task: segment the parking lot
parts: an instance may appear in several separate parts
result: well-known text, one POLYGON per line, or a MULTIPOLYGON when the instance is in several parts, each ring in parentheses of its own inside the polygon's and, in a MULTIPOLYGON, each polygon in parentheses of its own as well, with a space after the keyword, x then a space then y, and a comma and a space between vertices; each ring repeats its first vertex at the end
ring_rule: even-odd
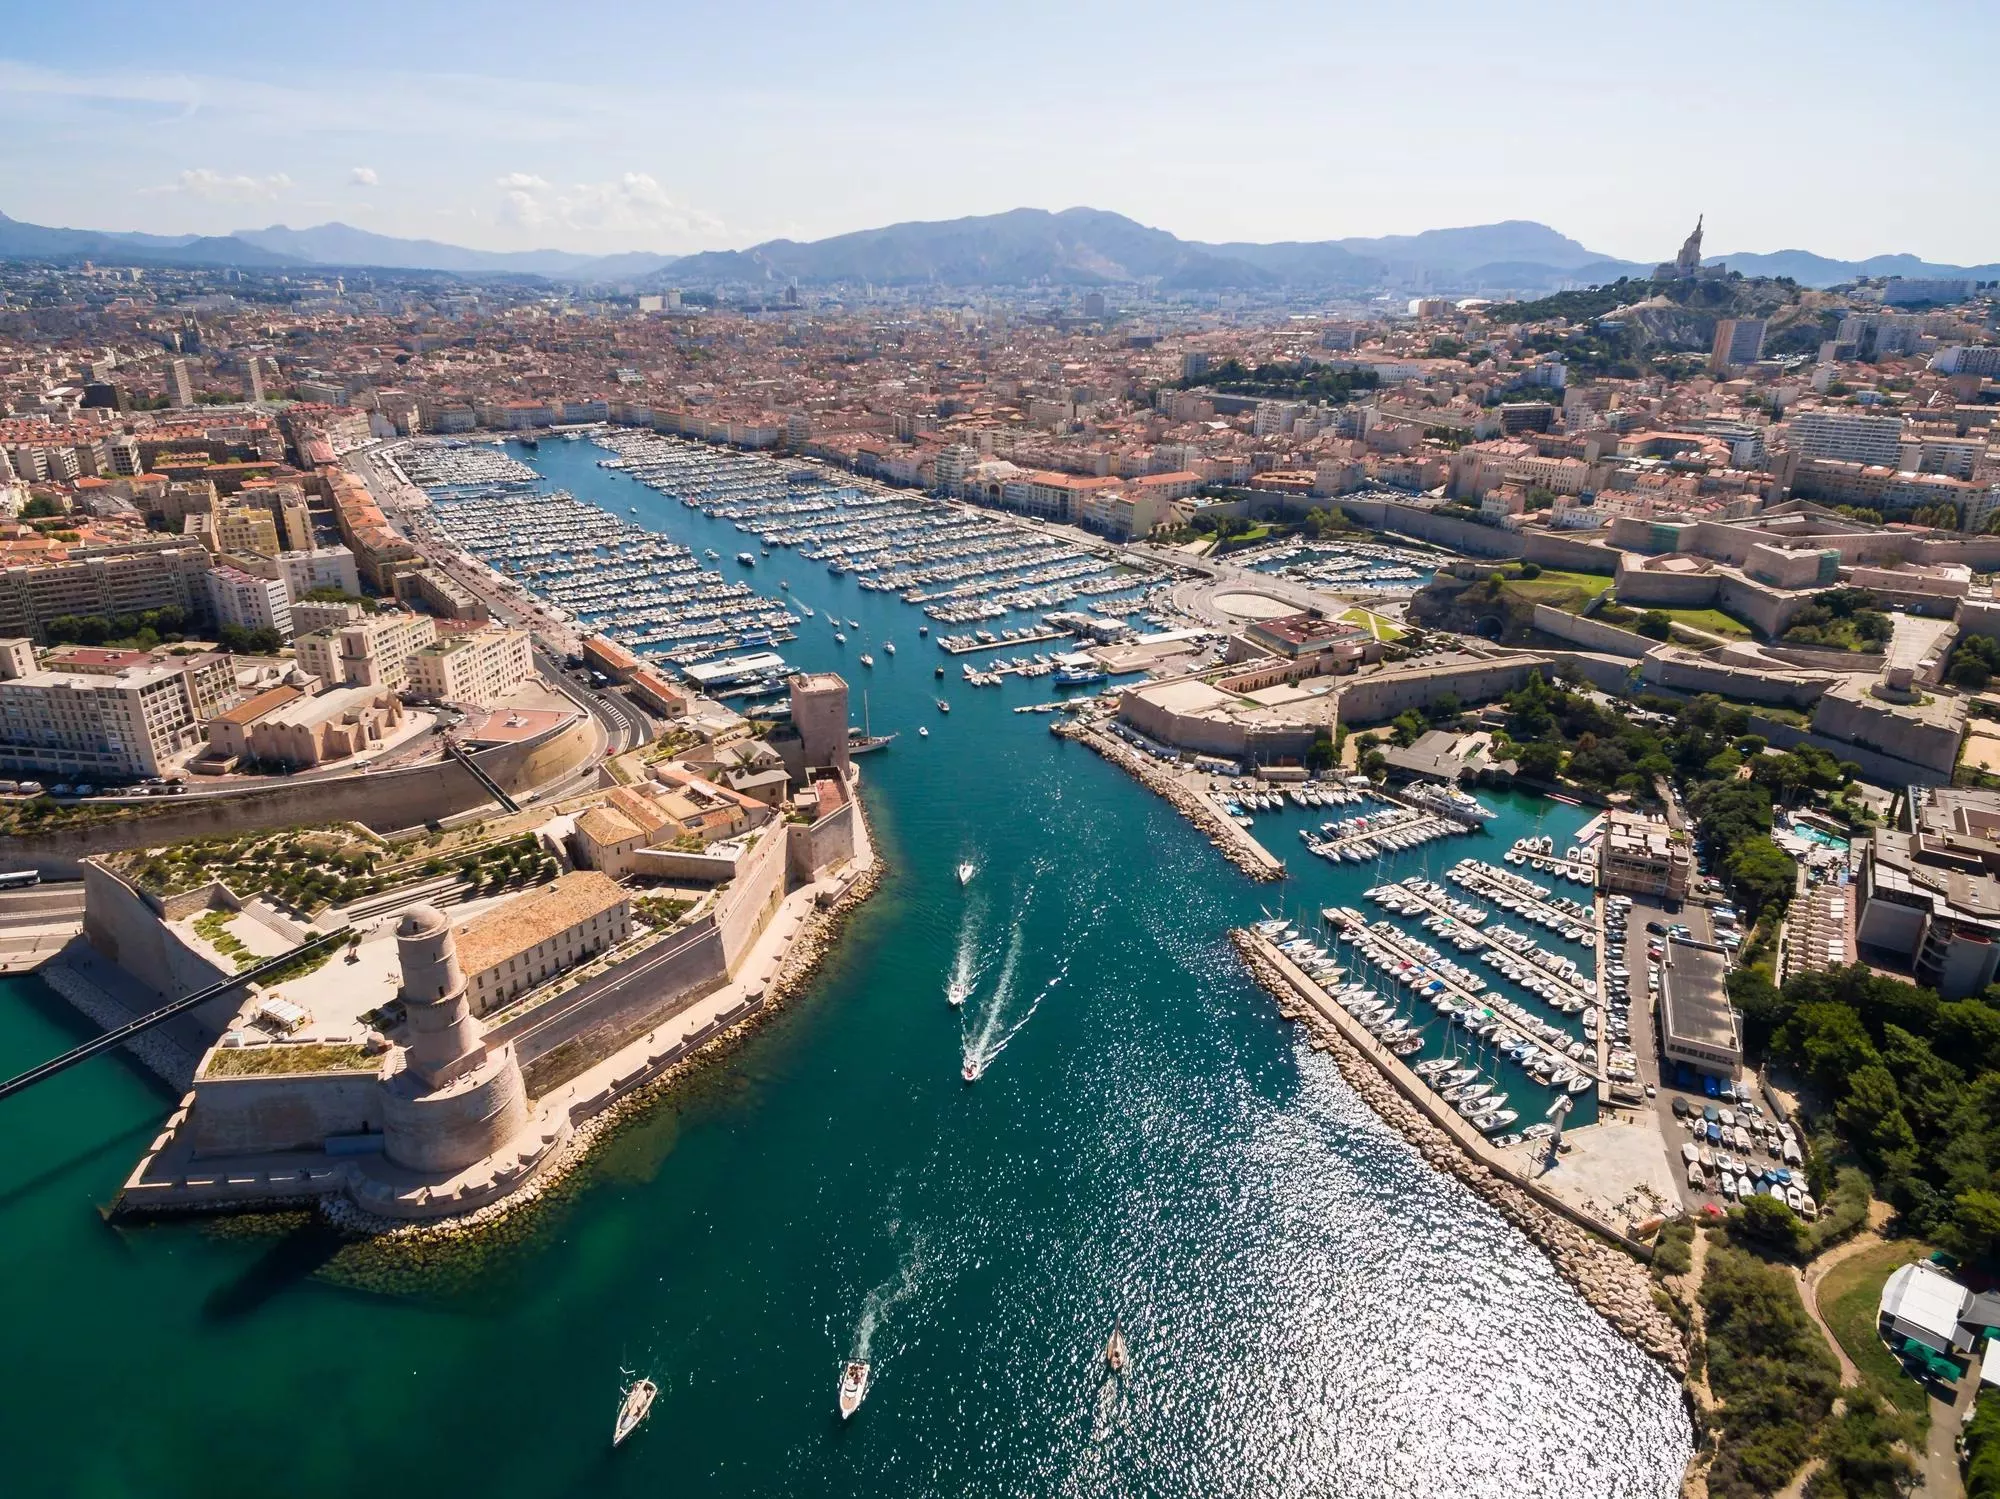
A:
POLYGON ((1730 1198, 1717 1188, 1724 1171, 1738 1180, 1761 1171, 1784 1172, 1788 1156, 1796 1161, 1796 1145, 1788 1151, 1776 1125, 1751 1096, 1728 1097, 1717 1080, 1712 1094, 1699 1076, 1662 1059, 1658 1031, 1659 988, 1654 953, 1662 949, 1667 931, 1681 927, 1692 940, 1714 943, 1717 925, 1709 907, 1690 903, 1673 905, 1636 895, 1627 909, 1622 942, 1607 931, 1607 999, 1614 999, 1621 986, 1631 999, 1627 1018, 1640 1081, 1650 1093, 1648 1101, 1672 1162, 1683 1205, 1691 1212, 1704 1205, 1725 1206, 1730 1198), (1686 1148, 1693 1146, 1706 1186, 1700 1190, 1688 1184, 1686 1148), (1625 975, 1621 978, 1611 967, 1621 956, 1625 975))

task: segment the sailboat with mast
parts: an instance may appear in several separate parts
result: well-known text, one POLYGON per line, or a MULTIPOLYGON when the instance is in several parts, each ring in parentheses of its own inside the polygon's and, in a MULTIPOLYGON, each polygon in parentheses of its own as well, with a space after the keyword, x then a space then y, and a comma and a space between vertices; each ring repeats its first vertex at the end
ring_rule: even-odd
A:
POLYGON ((886 747, 898 736, 893 732, 880 736, 872 736, 869 712, 868 695, 864 690, 864 726, 858 731, 850 725, 847 749, 850 756, 872 752, 886 747))

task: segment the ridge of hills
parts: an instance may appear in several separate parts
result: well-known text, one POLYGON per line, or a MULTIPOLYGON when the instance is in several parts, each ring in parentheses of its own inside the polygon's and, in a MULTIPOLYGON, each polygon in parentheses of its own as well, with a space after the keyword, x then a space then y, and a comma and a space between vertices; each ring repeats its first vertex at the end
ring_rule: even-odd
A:
MULTIPOLYGON (((779 238, 743 249, 675 256, 638 251, 598 256, 564 250, 491 251, 377 233, 334 221, 297 230, 280 224, 220 236, 166 235, 40 226, 0 216, 0 259, 121 259, 137 263, 254 268, 374 268, 461 274, 514 274, 566 281, 690 287, 812 285, 1105 287, 1146 282, 1167 291, 1326 289, 1356 292, 1419 287, 1448 291, 1554 292, 1648 274, 1651 267, 1601 254, 1545 225, 1527 220, 1429 230, 1418 234, 1270 243, 1193 241, 1104 210, 1080 207, 1055 212, 1029 208, 949 220, 904 222, 805 242, 779 238)), ((2000 262, 1964 268, 1897 253, 1844 262, 1800 249, 1713 257, 1750 276, 1788 277, 1810 287, 1828 287, 1864 274, 2000 279, 2000 262)))

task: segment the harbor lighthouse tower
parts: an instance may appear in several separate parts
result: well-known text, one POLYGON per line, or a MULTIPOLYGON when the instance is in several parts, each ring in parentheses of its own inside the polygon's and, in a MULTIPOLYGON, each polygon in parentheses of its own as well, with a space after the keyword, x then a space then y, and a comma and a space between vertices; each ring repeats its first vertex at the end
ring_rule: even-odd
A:
POLYGON ((487 1047, 466 1000, 467 985, 448 920, 434 906, 418 905, 403 914, 396 932, 403 978, 401 996, 407 1011, 407 1038, 398 1069, 385 1076, 384 1151, 398 1165, 426 1171, 456 1171, 499 1152, 529 1122, 524 1080, 511 1046, 487 1047))

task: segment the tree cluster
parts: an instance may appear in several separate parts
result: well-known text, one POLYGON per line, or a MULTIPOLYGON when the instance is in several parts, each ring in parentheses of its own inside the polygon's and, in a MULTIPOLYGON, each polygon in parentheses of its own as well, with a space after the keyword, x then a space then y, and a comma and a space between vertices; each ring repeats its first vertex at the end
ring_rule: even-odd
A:
POLYGON ((1190 376, 1177 383, 1180 390, 1202 387, 1224 392, 1280 399, 1346 402, 1358 393, 1375 389, 1379 382, 1375 372, 1337 369, 1313 360, 1264 362, 1251 369, 1233 357, 1197 376, 1190 376))
POLYGON ((1969 1258, 2000 1257, 2000 985, 1977 997, 1944 1003, 1935 992, 1857 966, 1796 976, 1777 989, 1760 971, 1741 967, 1730 976, 1731 999, 1744 1016, 1746 1046, 1792 1066, 1830 1110, 1835 1130, 1914 1232, 1944 1243, 1969 1258))

